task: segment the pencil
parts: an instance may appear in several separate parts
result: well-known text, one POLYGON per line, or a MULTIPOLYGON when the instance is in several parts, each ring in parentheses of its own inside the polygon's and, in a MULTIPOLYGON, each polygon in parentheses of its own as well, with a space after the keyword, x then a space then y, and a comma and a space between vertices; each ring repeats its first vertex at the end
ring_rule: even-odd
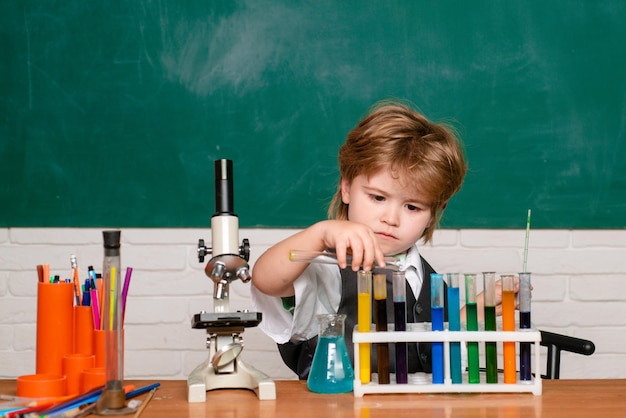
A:
POLYGON ((38 280, 39 282, 43 282, 44 280, 44 270, 43 265, 37 265, 38 280))
POLYGON ((70 279, 74 282, 74 288, 76 303, 77 306, 80 306, 80 301, 81 289, 78 271, 77 260, 76 256, 73 253, 70 257, 71 267, 72 271, 72 275, 70 279))
POLYGON ((48 282, 50 274, 50 266, 48 263, 44 263, 46 264, 43 264, 43 278, 44 282, 48 282))
POLYGON ((134 418, 139 418, 148 404, 152 399, 157 389, 156 387, 152 389, 151 389, 150 393, 141 405, 134 416, 134 418))

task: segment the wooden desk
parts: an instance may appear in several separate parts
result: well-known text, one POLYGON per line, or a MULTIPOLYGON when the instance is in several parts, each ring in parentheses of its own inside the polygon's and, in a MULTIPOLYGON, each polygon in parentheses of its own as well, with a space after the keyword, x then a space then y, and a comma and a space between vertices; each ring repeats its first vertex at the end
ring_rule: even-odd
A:
MULTIPOLYGON (((303 381, 276 381, 277 400, 259 401, 253 391, 224 389, 207 392, 207 403, 187 403, 186 398, 186 381, 170 381, 164 380, 153 399, 143 412, 142 418, 239 418, 256 417, 267 418, 282 417, 299 418, 356 417, 360 418, 449 417, 558 418, 624 417, 626 412, 626 380, 544 380, 542 396, 527 394, 407 394, 367 395, 356 399, 352 394, 332 395, 321 395, 310 392, 303 381)), ((15 394, 15 381, 0 381, 0 393, 15 394)), ((156 381, 124 381, 140 387, 156 381)))

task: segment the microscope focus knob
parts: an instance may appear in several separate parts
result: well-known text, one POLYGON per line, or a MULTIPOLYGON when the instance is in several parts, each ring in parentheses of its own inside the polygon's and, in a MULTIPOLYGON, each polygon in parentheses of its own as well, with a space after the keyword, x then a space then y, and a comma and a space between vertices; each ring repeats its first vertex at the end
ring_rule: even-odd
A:
POLYGON ((239 269, 237 272, 237 278, 239 278, 242 282, 246 283, 250 281, 251 279, 251 275, 248 267, 246 267, 239 269))
POLYGON ((199 262, 204 262, 204 259, 207 254, 211 253, 210 249, 205 246, 205 243, 203 239, 199 239, 198 243, 198 247, 197 249, 199 262))
POLYGON ((240 255, 245 261, 249 261, 250 255, 250 247, 249 240, 247 239, 243 239, 242 244, 243 245, 239 248, 240 254, 240 255))

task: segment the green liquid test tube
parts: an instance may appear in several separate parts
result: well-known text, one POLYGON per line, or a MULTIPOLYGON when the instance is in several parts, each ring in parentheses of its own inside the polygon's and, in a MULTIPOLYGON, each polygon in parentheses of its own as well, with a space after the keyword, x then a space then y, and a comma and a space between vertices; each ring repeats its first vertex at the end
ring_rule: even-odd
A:
MULTIPOLYGON (((466 306, 466 327, 467 331, 478 331, 477 309, 476 296, 476 274, 465 274, 466 306)), ((473 342, 471 341, 467 343, 468 355, 468 383, 480 383, 479 352, 478 342, 473 342)))
MULTIPOLYGON (((495 272, 483 272, 484 290, 484 309, 485 331, 496 331, 496 287, 495 272)), ((485 342, 486 360, 486 383, 498 383, 497 366, 497 342, 485 342)))

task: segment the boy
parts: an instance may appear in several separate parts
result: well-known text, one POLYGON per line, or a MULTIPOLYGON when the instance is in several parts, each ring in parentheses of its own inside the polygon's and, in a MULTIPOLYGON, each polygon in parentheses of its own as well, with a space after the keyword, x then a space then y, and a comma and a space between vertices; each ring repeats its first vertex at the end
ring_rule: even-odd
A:
MULTIPOLYGON (((318 329, 316 315, 326 313, 346 313, 346 344, 353 360, 352 330, 357 320, 356 271, 385 268, 384 256, 397 256, 403 261, 400 270, 405 271, 407 282, 407 322, 430 322, 430 273, 435 272, 419 255, 417 241, 429 242, 449 200, 461 187, 467 167, 461 144, 449 128, 442 124, 432 123, 422 115, 403 104, 395 102, 381 102, 350 132, 339 152, 340 183, 329 208, 329 220, 319 222, 272 246, 255 263, 252 278, 252 296, 256 311, 263 312, 262 330, 277 342, 283 360, 302 380, 307 378, 315 348, 318 329), (320 251, 330 249, 335 250, 339 266, 311 263, 289 262, 290 249, 320 251), (346 262, 346 255, 351 255, 351 265, 346 262)), ((430 371, 430 344, 411 344, 409 348, 409 372, 430 371)), ((392 309, 392 298, 388 296, 388 310, 392 309)))

